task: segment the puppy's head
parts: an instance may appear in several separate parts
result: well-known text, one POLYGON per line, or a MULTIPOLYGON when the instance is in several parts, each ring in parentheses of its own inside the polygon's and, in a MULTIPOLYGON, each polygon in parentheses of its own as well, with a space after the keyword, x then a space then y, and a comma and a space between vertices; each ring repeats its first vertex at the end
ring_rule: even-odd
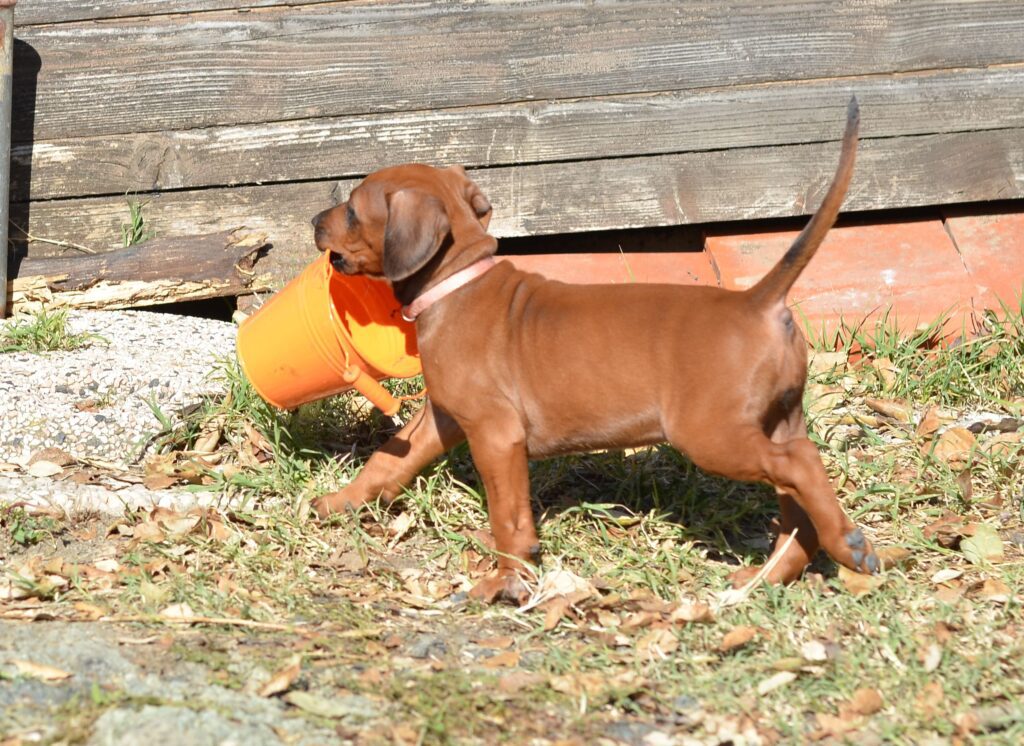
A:
POLYGON ((486 233, 492 211, 490 203, 461 166, 441 169, 419 164, 410 164, 376 171, 353 189, 347 201, 318 214, 313 220, 317 249, 331 252, 331 262, 336 269, 347 274, 362 274, 386 278, 394 283, 411 278, 444 250, 472 247, 489 238, 486 233))

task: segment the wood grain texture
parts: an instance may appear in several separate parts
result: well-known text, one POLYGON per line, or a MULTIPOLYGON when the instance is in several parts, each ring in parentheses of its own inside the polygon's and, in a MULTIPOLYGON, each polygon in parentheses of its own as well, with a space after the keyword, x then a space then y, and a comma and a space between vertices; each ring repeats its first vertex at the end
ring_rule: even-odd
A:
POLYGON ((1024 127, 1024 65, 999 69, 944 71, 900 76, 786 83, 666 94, 505 105, 429 112, 326 118, 170 132, 68 138, 12 148, 13 192, 39 199, 216 186, 359 177, 385 165, 413 161, 444 165, 460 163, 470 168, 805 143, 833 139, 841 129, 847 100, 856 93, 862 105, 862 136, 872 138, 1024 127))
MULTIPOLYGON (((836 141, 799 145, 483 169, 472 173, 496 208, 491 231, 499 237, 805 215, 815 209, 829 182, 839 153, 836 141)), ((941 204, 1024 197, 1024 128, 866 140, 861 143, 856 170, 843 211, 856 211, 926 204, 941 204)), ((214 232, 239 225, 268 234, 274 248, 260 267, 280 278, 292 277, 315 253, 309 221, 315 213, 347 195, 356 181, 325 182, 174 192, 154 195, 144 209, 148 225, 160 236, 190 235, 214 232)), ((115 247, 128 211, 123 196, 33 203, 30 214, 30 230, 34 235, 74 241, 98 249, 115 247)), ((47 253, 50 247, 32 246, 31 252, 47 253)))
POLYGON ((249 0, 90 0, 86 2, 79 0, 22 0, 17 7, 17 21, 20 26, 142 16, 189 13, 216 10, 264 8, 275 6, 288 6, 309 5, 330 2, 343 2, 344 0, 249 0))
POLYGON ((56 291, 84 289, 98 282, 147 281, 173 280, 223 283, 243 290, 252 279, 257 252, 266 244, 266 235, 231 230, 199 236, 157 238, 128 247, 102 253, 26 258, 19 265, 18 278, 35 275, 48 277, 61 276, 60 280, 52 283, 51 288, 56 291))
POLYGON ((29 47, 42 59, 35 86, 19 85, 14 100, 14 129, 21 140, 31 128, 35 140, 144 131, 156 132, 223 125, 542 100, 695 89, 718 86, 1016 63, 1024 59, 1024 3, 995 0, 956 3, 949 0, 775 0, 770 2, 635 0, 495 0, 466 4, 435 0, 408 4, 356 1, 241 12, 230 11, 37 26, 20 29, 19 57, 27 64, 29 47))
POLYGON ((258 253, 265 244, 265 236, 236 230, 212 235, 155 239, 129 247, 100 254, 27 258, 21 261, 17 278, 12 283, 12 311, 32 310, 43 304, 49 308, 129 308, 251 293, 266 290, 268 277, 255 275, 254 267, 258 253))

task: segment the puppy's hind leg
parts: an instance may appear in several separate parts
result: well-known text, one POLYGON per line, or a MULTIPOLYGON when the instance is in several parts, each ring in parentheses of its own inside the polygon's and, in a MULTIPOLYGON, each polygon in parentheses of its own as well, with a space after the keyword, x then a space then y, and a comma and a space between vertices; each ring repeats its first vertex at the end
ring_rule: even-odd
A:
MULTIPOLYGON (((779 531, 773 551, 767 562, 771 567, 763 579, 770 584, 789 583, 798 579, 820 549, 820 544, 815 527, 806 512, 800 507, 792 496, 776 488, 780 509, 779 531)), ((807 432, 801 408, 795 407, 780 418, 771 437, 773 442, 780 443, 799 437, 806 438, 807 432)), ((760 572, 761 566, 750 566, 737 571, 730 576, 735 587, 743 586, 760 572)))
POLYGON ((435 409, 429 400, 413 417, 410 422, 373 454, 353 481, 341 491, 322 495, 314 501, 313 506, 320 517, 356 508, 375 499, 392 500, 415 479, 419 472, 442 454, 465 440, 465 435, 453 419, 446 414, 435 409))
MULTIPOLYGON (((779 492, 792 497, 793 504, 784 503, 783 528, 798 527, 804 516, 809 519, 821 545, 835 561, 855 571, 872 574, 880 571, 880 563, 870 544, 844 512, 835 495, 816 447, 807 437, 796 437, 781 443, 774 442, 756 427, 747 425, 727 433, 723 429, 692 441, 684 450, 697 466, 715 474, 743 481, 757 481, 771 483, 779 492)), ((787 554, 784 580, 790 580, 796 570, 793 560, 810 560, 810 545, 801 545, 787 554)), ((680 445, 670 437, 674 445, 680 445)))

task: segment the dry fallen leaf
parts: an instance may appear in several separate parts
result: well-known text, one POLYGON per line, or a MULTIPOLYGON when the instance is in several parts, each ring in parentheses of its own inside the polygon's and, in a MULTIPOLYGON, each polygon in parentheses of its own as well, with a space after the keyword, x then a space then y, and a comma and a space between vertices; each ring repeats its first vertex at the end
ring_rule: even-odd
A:
POLYGON ((808 370, 813 375, 819 375, 834 372, 844 372, 848 363, 848 357, 845 350, 835 351, 831 351, 813 350, 808 363, 808 370))
POLYGON ((577 698, 583 693, 592 698, 597 696, 609 686, 608 678, 600 673, 593 672, 562 675, 551 677, 548 681, 549 686, 555 691, 577 698))
POLYGON ((985 441, 980 448, 991 456, 997 456, 1009 459, 1013 455, 1018 452, 1024 443, 1024 431, 1019 432, 999 433, 985 441))
POLYGON ((569 610, 571 605, 569 599, 564 596, 560 596, 552 599, 544 604, 545 614, 545 618, 543 626, 544 631, 550 631, 554 629, 569 610))
POLYGON ((100 606, 90 603, 82 601, 77 601, 73 603, 73 607, 80 615, 76 618, 92 621, 99 619, 107 615, 108 611, 100 606))
POLYGON ((990 562, 1000 562, 1004 556, 1003 543, 995 528, 987 524, 977 524, 972 535, 961 542, 960 548, 966 558, 974 564, 981 565, 990 562))
POLYGON ((964 465, 969 461, 971 452, 976 443, 976 437, 968 430, 961 427, 951 427, 941 434, 935 443, 932 455, 937 459, 946 462, 952 466, 959 465, 964 465))
POLYGON ((149 515, 149 521, 158 524, 168 534, 169 538, 176 539, 183 538, 193 531, 202 519, 202 511, 194 510, 183 513, 159 507, 152 510, 149 515))
POLYGON ((945 707, 943 686, 939 681, 932 681, 925 685, 916 698, 916 704, 919 711, 927 717, 934 717, 942 715, 945 707))
POLYGON ((554 690, 577 698, 584 694, 592 699, 609 689, 617 689, 624 695, 636 690, 644 684, 643 680, 630 670, 619 674, 610 675, 606 672, 591 672, 570 674, 551 677, 548 681, 548 685, 554 690))
POLYGON ((31 465, 39 461, 45 461, 52 462, 62 467, 68 466, 76 463, 76 459, 64 450, 54 447, 48 447, 35 452, 28 460, 27 465, 31 465))
POLYGON ((990 578, 985 580, 980 591, 980 596, 984 599, 990 602, 1000 604, 1005 604, 1009 602, 1012 593, 1010 588, 1002 581, 996 578, 990 578))
POLYGON ((914 555, 910 550, 903 547, 891 546, 885 546, 881 547, 876 547, 876 553, 882 565, 882 569, 890 569, 898 567, 906 569, 912 566, 916 561, 914 555))
POLYGON ((393 549, 401 540, 414 524, 415 520, 413 516, 407 512, 403 511, 394 519, 388 527, 388 531, 391 535, 391 539, 388 545, 388 550, 393 549))
POLYGON ((962 570, 954 568, 946 568, 935 573, 930 578, 931 582, 937 585, 947 583, 958 578, 963 574, 962 570))
POLYGON ((110 558, 97 560, 93 563, 94 567, 102 572, 109 573, 118 573, 122 568, 121 564, 116 559, 110 558))
POLYGON ((482 665, 486 668, 494 669, 499 668, 512 668, 518 666, 520 662, 520 653, 513 651, 504 651, 488 658, 483 661, 482 665))
POLYGON ((815 716, 819 729, 810 735, 810 739, 816 741, 828 739, 842 738, 847 734, 863 725, 863 719, 852 711, 844 710, 841 704, 840 709, 840 715, 836 716, 828 713, 817 713, 815 716))
POLYGON ((931 643, 923 649, 919 651, 919 658, 923 666, 924 670, 928 673, 934 672, 940 665, 942 658, 942 649, 937 643, 931 643))
POLYGON ((969 504, 973 496, 973 485, 971 469, 968 468, 956 475, 956 481, 961 493, 962 498, 965 504, 969 504))
POLYGON ((524 689, 536 686, 545 681, 545 677, 541 674, 525 671, 514 671, 500 678, 498 682, 498 686, 499 690, 507 694, 514 694, 524 689))
POLYGON ((844 403, 846 392, 842 387, 813 383, 807 386, 807 408, 810 413, 817 415, 828 415, 844 403))
POLYGON ((653 611, 640 611, 629 614, 619 625, 620 630, 627 631, 647 627, 656 621, 661 621, 661 614, 653 611))
POLYGON ((548 598, 558 595, 567 596, 577 596, 582 593, 584 597, 592 597, 597 595, 597 589, 586 579, 570 571, 562 569, 553 569, 543 575, 540 579, 537 596, 548 598))
POLYGON ((879 399, 868 397, 863 401, 871 410, 902 423, 908 423, 911 421, 913 410, 910 404, 904 400, 899 400, 879 399))
POLYGON ((896 373, 898 369, 889 358, 884 357, 870 360, 870 365, 873 370, 881 381, 885 389, 891 389, 896 379, 896 373))
POLYGON ((64 469, 58 464, 51 461, 44 460, 40 460, 31 464, 26 471, 30 476, 41 478, 56 476, 63 473, 64 469))
POLYGON ((197 438, 192 448, 193 452, 201 454, 210 454, 215 451, 221 439, 222 434, 221 421, 215 418, 207 425, 197 438))
POLYGON ((924 413, 917 427, 916 431, 918 436, 924 438, 928 438, 938 431, 942 426, 955 420, 955 416, 953 413, 936 406, 931 406, 924 413))
POLYGON ((885 580, 884 576, 880 575, 871 575, 860 573, 850 570, 844 566, 840 565, 838 571, 839 577, 846 589, 855 596, 859 596, 866 595, 884 584, 885 580))
POLYGON ((195 617, 195 613, 191 607, 185 602, 180 604, 174 604, 167 607, 160 612, 160 616, 166 619, 175 620, 181 620, 186 621, 195 617))
POLYGON ((25 660, 18 660, 16 659, 11 661, 21 675, 41 680, 47 682, 56 682, 65 680, 71 677, 72 673, 54 667, 25 660))
POLYGON ((881 710, 884 705, 883 699, 877 690, 870 688, 860 688, 854 694, 850 701, 850 705, 853 711, 861 715, 871 715, 881 710))
POLYGON ((758 628, 750 626, 738 626, 733 629, 724 636, 718 648, 720 652, 728 652, 745 645, 751 641, 758 633, 758 628))
POLYGON ((689 603, 683 602, 669 614, 669 621, 676 623, 709 623, 714 621, 714 616, 709 605, 702 602, 689 603))
POLYGON ((977 729, 981 721, 977 714, 970 712, 964 712, 956 714, 952 719, 953 724, 956 726, 958 734, 964 738, 968 737, 971 733, 977 729))
POLYGON ((298 676, 301 670, 301 656, 297 655, 291 657, 288 664, 273 675, 258 691, 258 696, 263 697, 270 697, 283 692, 287 691, 298 676))
POLYGON ((356 572, 365 569, 368 565, 369 560, 368 556, 361 552, 353 549, 339 554, 329 560, 329 564, 333 567, 350 572, 356 572))
POLYGON ((679 645, 679 641, 669 628, 661 628, 653 629, 642 637, 636 644, 638 653, 651 658, 663 658, 677 650, 679 645))
POLYGON ((483 638, 475 641, 477 645, 488 649, 503 650, 510 648, 514 645, 515 639, 511 636, 501 636, 497 637, 483 638))
POLYGON ((328 719, 340 719, 353 715, 352 706, 342 699, 330 699, 306 692, 297 690, 286 693, 282 698, 290 704, 311 714, 328 719))
POLYGON ((178 477, 160 474, 154 474, 145 476, 143 481, 143 485, 147 490, 156 491, 170 488, 179 482, 178 477))
POLYGON ((757 690, 758 695, 762 696, 774 690, 790 683, 796 679, 798 675, 791 671, 780 671, 762 682, 758 685, 757 690))
POLYGON ((818 640, 812 640, 805 643, 801 646, 801 656, 806 660, 810 662, 823 662, 828 660, 828 654, 825 645, 818 640))

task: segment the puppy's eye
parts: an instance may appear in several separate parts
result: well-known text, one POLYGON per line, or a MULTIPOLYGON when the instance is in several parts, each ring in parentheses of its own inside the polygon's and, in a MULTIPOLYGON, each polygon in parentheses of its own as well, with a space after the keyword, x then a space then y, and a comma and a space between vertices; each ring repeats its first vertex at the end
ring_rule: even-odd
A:
POLYGON ((354 226, 358 223, 358 219, 354 210, 350 202, 347 206, 346 217, 347 221, 350 226, 354 226))

